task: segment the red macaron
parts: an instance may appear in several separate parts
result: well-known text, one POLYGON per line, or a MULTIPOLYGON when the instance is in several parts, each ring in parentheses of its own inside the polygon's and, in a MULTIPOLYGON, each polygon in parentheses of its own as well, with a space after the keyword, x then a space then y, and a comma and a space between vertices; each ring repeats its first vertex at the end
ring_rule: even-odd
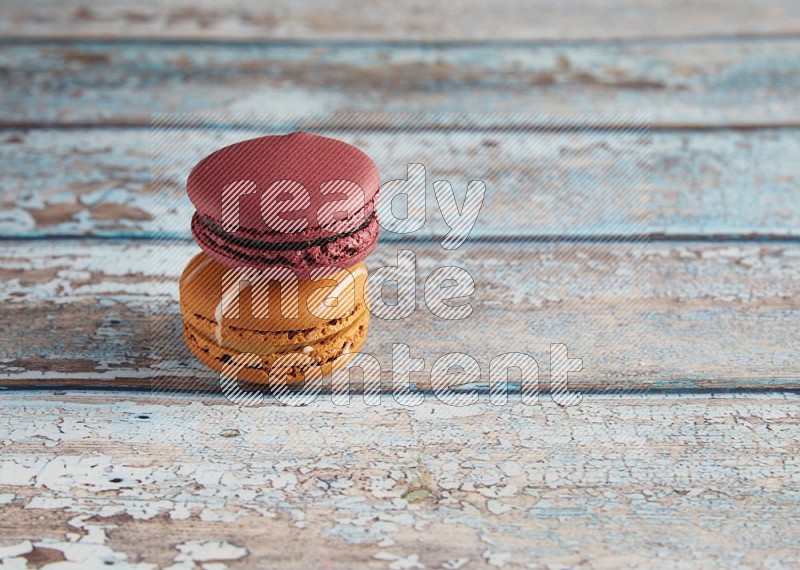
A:
POLYGON ((261 137, 237 143, 216 151, 199 162, 190 173, 187 183, 188 195, 196 209, 191 226, 196 241, 209 256, 228 267, 250 266, 260 270, 276 267, 288 267, 300 278, 308 278, 313 270, 329 267, 347 268, 363 260, 373 249, 378 239, 379 229, 375 206, 379 192, 379 174, 375 163, 356 147, 335 139, 301 132, 286 135, 261 137))

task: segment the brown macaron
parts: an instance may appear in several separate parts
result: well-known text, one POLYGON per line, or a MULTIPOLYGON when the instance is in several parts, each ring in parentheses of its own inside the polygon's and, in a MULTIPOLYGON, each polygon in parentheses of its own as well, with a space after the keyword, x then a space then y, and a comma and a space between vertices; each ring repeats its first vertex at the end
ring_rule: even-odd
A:
MULTIPOLYGON (((215 371, 229 375, 234 370, 237 380, 264 384, 276 381, 276 375, 269 375, 273 365, 283 356, 295 353, 303 355, 302 360, 319 366, 323 376, 346 363, 350 355, 358 351, 364 343, 369 323, 369 313, 364 297, 367 272, 365 265, 360 262, 346 270, 320 270, 318 278, 298 279, 278 268, 263 270, 225 267, 204 253, 200 253, 189 262, 180 279, 180 306, 184 319, 184 338, 191 351, 203 362, 215 371)), ((304 365, 283 367, 275 371, 288 384, 303 382, 306 376, 304 365)))

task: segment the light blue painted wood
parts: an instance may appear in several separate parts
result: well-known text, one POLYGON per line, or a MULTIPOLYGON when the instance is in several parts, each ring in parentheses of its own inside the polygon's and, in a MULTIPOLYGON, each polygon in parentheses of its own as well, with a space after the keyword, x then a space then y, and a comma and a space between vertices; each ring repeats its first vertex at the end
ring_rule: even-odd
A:
MULTIPOLYGON (((649 138, 636 132, 542 133, 485 132, 474 130, 443 132, 319 131, 357 145, 377 161, 384 180, 406 177, 409 162, 420 162, 427 167, 428 222, 413 238, 441 237, 448 231, 432 192, 433 180, 448 179, 461 200, 469 179, 485 180, 487 197, 471 236, 477 238, 609 236, 636 237, 648 232, 670 236, 758 236, 795 239, 800 233, 800 178, 796 161, 800 153, 800 129, 766 129, 749 131, 656 132, 649 138)), ((271 131, 267 125, 263 131, 229 130, 165 130, 153 139, 147 129, 9 130, 0 133, 0 187, 3 197, 0 207, 0 235, 7 237, 37 237, 55 235, 191 239, 188 223, 194 210, 185 193, 185 179, 193 165, 205 155, 225 145, 271 131), (157 174, 151 187, 151 171, 157 174)), ((385 232, 383 240, 399 237, 385 232)))
POLYGON ((265 3, 254 0, 239 0, 236 4, 221 8, 215 0, 193 0, 189 2, 170 0, 120 0, 100 7, 88 0, 41 0, 5 0, 0 19, 0 34, 4 37, 35 38, 117 38, 231 41, 379 42, 578 41, 624 40, 647 41, 689 37, 706 38, 794 34, 800 29, 800 11, 792 0, 771 0, 768 7, 755 0, 706 0, 701 3, 666 3, 649 0, 566 0, 537 3, 534 10, 523 0, 461 0, 457 6, 429 1, 417 2, 412 9, 401 3, 382 2, 366 5, 359 0, 341 0, 329 6, 314 0, 275 0, 265 3))
POLYGON ((755 567, 795 567, 798 494, 795 486, 800 448, 800 400, 792 394, 586 398, 579 407, 566 410, 547 399, 537 406, 492 406, 485 400, 462 409, 440 403, 430 394, 422 406, 404 407, 385 396, 380 406, 368 406, 358 397, 347 406, 336 406, 326 397, 305 408, 270 404, 256 409, 233 406, 225 399, 109 391, 105 393, 78 391, 67 394, 13 392, 0 396, 0 431, 4 436, 0 493, 3 504, 5 566, 16 565, 14 556, 30 551, 33 524, 41 549, 69 557, 82 567, 126 566, 130 568, 167 567, 178 556, 184 566, 220 564, 253 568, 283 567, 320 569, 329 562, 345 568, 423 566, 430 568, 524 566, 533 559, 544 567, 593 565, 739 567, 743 559, 755 567))
POLYGON ((491 112, 607 112, 649 114, 656 126, 717 125, 800 125, 800 39, 741 39, 693 40, 662 42, 453 45, 379 44, 281 44, 101 42, 6 43, 0 46, 0 65, 5 70, 4 87, 0 96, 0 121, 8 123, 148 123, 151 113, 204 111, 312 113, 338 111, 416 112, 423 110, 491 112))
MULTIPOLYGON (((417 263, 417 302, 415 312, 406 320, 384 321, 373 317, 364 351, 377 356, 388 381, 393 343, 407 343, 413 357, 425 359, 427 369, 411 378, 417 387, 426 387, 434 360, 453 351, 470 354, 480 363, 487 380, 489 360, 508 351, 529 353, 540 365, 543 390, 549 378, 550 343, 566 343, 571 357, 583 359, 583 371, 571 376, 571 386, 587 391, 642 393, 649 391, 800 390, 800 337, 797 283, 800 278, 800 247, 796 244, 731 245, 700 242, 677 243, 543 244, 469 242, 450 253, 433 244, 381 243, 367 260, 371 269, 396 263, 398 247, 414 249, 417 263), (475 279, 475 293, 468 298, 474 312, 464 320, 446 321, 434 316, 423 301, 424 283, 433 270, 444 265, 464 267, 475 279)), ((0 343, 0 385, 10 387, 132 387, 209 388, 219 380, 193 357, 182 341, 177 282, 186 263, 200 250, 192 243, 105 242, 94 240, 27 240, 3 243, 0 299, 4 308, 3 333, 0 343)))

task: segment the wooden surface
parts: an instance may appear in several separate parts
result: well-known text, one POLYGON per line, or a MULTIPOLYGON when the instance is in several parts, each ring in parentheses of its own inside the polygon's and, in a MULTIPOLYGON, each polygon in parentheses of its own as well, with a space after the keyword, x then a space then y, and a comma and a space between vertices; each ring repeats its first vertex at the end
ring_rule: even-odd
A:
POLYGON ((224 8, 212 0, 169 0, 124 1, 100 5, 84 0, 44 1, 6 0, 0 23, 0 33, 7 37, 25 38, 82 37, 114 38, 125 37, 213 39, 230 41, 253 40, 312 40, 453 41, 457 42, 527 40, 553 41, 574 40, 654 39, 693 36, 704 38, 719 36, 767 36, 800 33, 800 10, 792 0, 773 0, 767 5, 757 0, 712 0, 700 4, 684 2, 663 3, 656 0, 612 1, 586 0, 546 1, 530 5, 520 0, 497 0, 488 4, 479 0, 466 0, 453 10, 447 4, 432 2, 397 3, 384 0, 368 3, 348 0, 325 5, 309 0, 283 0, 269 3, 239 2, 224 8))
MULTIPOLYGON (((428 166, 429 213, 426 225, 414 238, 437 236, 447 232, 432 196, 431 182, 444 176, 462 191, 468 180, 481 179, 487 184, 487 198, 471 237, 601 235, 637 236, 649 232, 671 236, 696 237, 761 235, 779 239, 800 236, 800 174, 796 165, 800 150, 800 129, 762 129, 750 131, 666 132, 632 128, 624 132, 549 133, 547 121, 539 119, 532 134, 509 132, 430 132, 320 131, 358 145, 377 162, 385 179, 406 178, 406 165, 415 161, 428 166), (562 214, 564 203, 576 203, 567 224, 562 214), (580 185, 563 183, 570 176, 588 181, 580 185), (447 151, 447 165, 439 156, 447 151), (603 182, 603 192, 594 188, 603 182), (401 138, 403 145, 391 144, 401 138)), ((190 238, 189 221, 194 210, 185 193, 186 174, 198 160, 219 147, 255 136, 252 131, 231 129, 162 130, 156 144, 147 129, 8 129, 0 145, 0 169, 7 175, 0 212, 0 236, 85 235, 190 238), (159 176, 155 184, 149 184, 151 170, 159 176)), ((397 238, 385 233, 384 239, 397 238)))
MULTIPOLYGON (((425 372, 412 375, 413 385, 427 387, 432 363, 439 356, 457 350, 477 358, 487 379, 489 360, 509 351, 530 353, 541 364, 543 391, 547 386, 550 342, 566 342, 573 356, 583 358, 584 372, 572 375, 572 386, 591 391, 716 390, 795 390, 800 388, 800 328, 794 326, 800 305, 796 290, 800 279, 800 246, 794 243, 718 244, 703 242, 610 243, 473 243, 448 253, 437 244, 390 242, 379 246, 369 259, 371 269, 395 263, 398 248, 411 247, 417 257, 417 310, 410 319, 392 322, 373 318, 364 351, 377 356, 385 372, 391 370, 392 343, 408 343, 414 356, 426 358, 425 372), (421 294, 426 278, 437 266, 461 266, 474 277, 473 316, 461 322, 439 320, 427 308, 421 294)), ((138 387, 146 390, 154 383, 176 389, 208 389, 218 385, 218 379, 194 359, 182 343, 176 280, 198 248, 193 242, 160 244, 137 240, 108 243, 69 239, 42 248, 39 241, 5 242, 2 256, 6 320, 2 332, 9 348, 0 363, 0 387, 138 387)))
POLYGON ((5 103, 0 112, 0 125, 101 124, 149 126, 151 112, 316 113, 327 112, 429 112, 620 113, 649 115, 653 127, 705 127, 800 126, 800 40, 793 36, 747 40, 724 38, 710 42, 692 39, 665 42, 454 45, 314 44, 228 43, 220 44, 125 42, 7 42, 0 45, 0 59, 3 63, 5 103))
POLYGON ((224 9, 209 0, 98 3, 8 0, 0 11, 0 266, 0 568, 108 568, 445 568, 798 567, 800 332, 800 146, 800 10, 796 1, 602 2, 470 2, 455 9, 446 3, 341 2, 329 10, 314 2, 238 2, 224 9), (435 243, 446 230, 436 209, 412 240, 385 233, 368 265, 388 265, 405 246, 417 252, 418 288, 437 265, 462 265, 476 278, 473 318, 452 324, 433 318, 420 298, 413 320, 397 323, 373 319, 365 350, 376 355, 389 382, 391 343, 406 342, 427 368, 411 377, 426 399, 419 407, 400 406, 385 392, 381 406, 334 406, 326 393, 310 406, 238 408, 211 391, 215 378, 190 356, 179 339, 176 278, 196 249, 186 230, 191 210, 182 187, 190 166, 218 146, 294 124, 350 141, 376 157, 384 179, 401 178, 409 161, 431 165, 430 179, 447 178, 458 189, 477 176, 487 182, 487 202, 467 244, 449 253, 435 243), (490 406, 484 393, 475 406, 447 407, 428 390, 427 372, 436 357, 455 350, 472 353, 483 367, 500 352, 526 351, 540 362, 543 394, 538 405, 490 406), (558 407, 549 396, 548 346, 562 340, 585 365, 569 382, 584 395, 578 406, 558 407), (217 112, 190 130, 186 118, 162 113, 217 112), (362 112, 342 130, 340 112, 362 112), (151 113, 164 128, 151 133, 151 113))
POLYGON ((578 407, 510 405, 499 411, 485 402, 462 409, 426 403, 413 409, 397 405, 336 407, 328 401, 301 408, 276 407, 240 408, 186 398, 72 392, 60 395, 39 392, 35 399, 26 394, 0 395, 3 432, 0 492, 4 513, 0 527, 3 544, 16 546, 17 559, 114 562, 114 567, 167 567, 175 561, 222 562, 230 568, 278 567, 297 568, 389 568, 594 567, 609 568, 689 565, 700 567, 796 567, 800 415, 797 396, 588 398, 578 407))

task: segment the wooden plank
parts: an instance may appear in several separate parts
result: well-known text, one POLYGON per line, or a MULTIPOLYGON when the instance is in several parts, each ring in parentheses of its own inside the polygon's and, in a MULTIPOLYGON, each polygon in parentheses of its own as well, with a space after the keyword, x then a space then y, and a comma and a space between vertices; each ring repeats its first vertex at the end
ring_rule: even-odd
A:
MULTIPOLYGON (((768 129, 751 131, 653 132, 650 138, 638 131, 548 132, 543 125, 538 131, 522 133, 506 131, 401 132, 314 130, 356 144, 377 161, 384 180, 406 178, 408 163, 426 164, 428 198, 427 223, 414 237, 438 237, 448 232, 432 192, 432 181, 444 178, 452 183, 460 202, 468 181, 478 179, 487 183, 487 197, 471 237, 611 235, 636 236, 648 231, 669 236, 762 235, 776 237, 797 237, 800 226, 800 199, 796 157, 800 155, 800 129, 768 129)), ((145 129, 8 130, 0 135, 0 170, 3 174, 0 208, 0 235, 19 237, 58 235, 147 236, 190 238, 189 221, 194 210, 185 193, 185 179, 194 164, 217 147, 277 130, 265 124, 263 130, 162 130, 155 138, 145 129)))
MULTIPOLYGON (((800 311, 800 249, 797 244, 629 243, 468 243, 449 253, 437 244, 381 243, 368 260, 371 268, 397 263, 397 249, 410 248, 416 253, 417 309, 410 318, 394 322, 373 318, 365 350, 377 357, 388 380, 393 343, 407 343, 414 357, 425 358, 425 372, 411 375, 414 385, 425 388, 433 361, 448 352, 466 352, 481 364, 486 382, 489 360, 508 351, 531 354, 540 365, 542 392, 548 387, 550 343, 566 343, 572 357, 583 358, 584 371, 572 375, 571 384, 575 389, 614 392, 735 389, 774 390, 800 389, 800 329, 795 325, 800 311), (432 315, 423 301, 424 282, 435 268, 451 264, 466 269, 475 279, 472 316, 462 321, 446 321, 432 315)), ((218 378, 196 361, 182 343, 176 284, 183 267, 198 250, 194 243, 173 243, 30 240, 4 243, 0 255, 4 317, 1 324, 0 384, 9 387, 153 387, 202 389, 218 387, 218 378)))
POLYGON ((787 567, 797 566, 798 457, 800 453, 800 408, 797 395, 694 397, 587 398, 580 406, 566 409, 547 401, 535 407, 475 405, 460 409, 429 401, 413 409, 386 402, 375 408, 356 402, 341 408, 324 401, 305 407, 238 408, 225 402, 114 393, 58 395, 13 392, 0 395, 0 499, 4 502, 0 533, 0 559, 13 568, 13 558, 34 561, 67 559, 81 566, 167 567, 175 561, 225 564, 232 568, 276 567, 287 568, 425 568, 523 567, 532 560, 544 567, 724 566, 787 567))
POLYGON ((800 32, 800 13, 795 3, 788 0, 774 0, 767 5, 755 0, 713 0, 700 3, 666 3, 650 0, 600 2, 584 0, 538 3, 535 8, 519 0, 498 0, 489 4, 475 0, 462 1, 456 11, 445 4, 428 1, 409 6, 380 0, 367 6, 353 0, 340 1, 328 6, 311 0, 283 0, 266 4, 250 0, 223 7, 211 0, 149 0, 145 2, 128 0, 102 6, 83 0, 28 2, 21 0, 9 0, 4 3, 0 32, 5 37, 48 38, 68 37, 120 38, 176 38, 242 40, 381 40, 385 41, 578 40, 592 39, 667 38, 693 36, 785 34, 800 32))
POLYGON ((8 42, 0 45, 4 84, 0 121, 6 125, 78 124, 148 124, 153 112, 196 112, 275 113, 456 111, 550 113, 622 113, 648 115, 655 127, 800 125, 800 38, 745 40, 721 39, 717 41, 689 40, 669 42, 456 45, 426 46, 412 43, 399 45, 226 43, 219 44, 124 42, 8 42))

